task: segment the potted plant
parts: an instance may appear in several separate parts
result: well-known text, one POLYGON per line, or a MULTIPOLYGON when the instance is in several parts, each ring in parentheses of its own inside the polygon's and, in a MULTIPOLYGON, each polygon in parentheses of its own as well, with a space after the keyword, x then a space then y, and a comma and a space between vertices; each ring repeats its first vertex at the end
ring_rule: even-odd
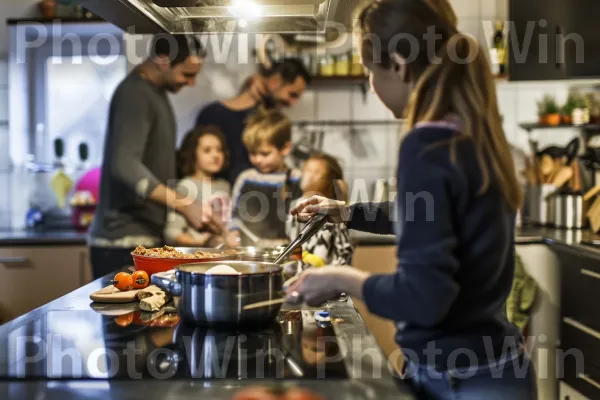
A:
POLYGON ((572 123, 575 125, 581 125, 589 123, 589 106, 586 98, 578 94, 574 94, 573 97, 574 98, 573 109, 571 115, 572 123))
POLYGON ((561 121, 561 116, 559 112, 559 108, 554 97, 550 95, 546 94, 537 104, 538 108, 538 115, 540 119, 540 124, 551 125, 559 125, 561 121))
POLYGON ((561 112, 562 123, 565 124, 571 124, 572 122, 572 115, 573 111, 576 107, 576 100, 574 95, 573 94, 569 94, 569 95, 566 102, 563 106, 561 112))
POLYGON ((42 18, 47 19, 51 19, 55 17, 57 8, 56 0, 40 0, 38 4, 41 14, 42 18))

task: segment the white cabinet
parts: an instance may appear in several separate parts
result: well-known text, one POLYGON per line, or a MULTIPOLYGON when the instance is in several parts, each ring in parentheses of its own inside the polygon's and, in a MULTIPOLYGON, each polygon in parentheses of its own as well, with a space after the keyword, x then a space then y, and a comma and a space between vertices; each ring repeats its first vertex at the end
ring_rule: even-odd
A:
POLYGON ((556 256, 549 247, 543 244, 525 244, 516 246, 516 251, 523 263, 526 271, 536 282, 538 289, 536 301, 531 314, 527 347, 530 351, 536 368, 539 399, 557 399, 556 350, 559 338, 560 300, 560 265, 556 256))
POLYGON ((22 246, 18 247, 0 247, 0 305, 8 311, 9 316, 14 318, 34 309, 78 288, 87 283, 91 280, 91 272, 88 260, 88 252, 85 246, 22 246))

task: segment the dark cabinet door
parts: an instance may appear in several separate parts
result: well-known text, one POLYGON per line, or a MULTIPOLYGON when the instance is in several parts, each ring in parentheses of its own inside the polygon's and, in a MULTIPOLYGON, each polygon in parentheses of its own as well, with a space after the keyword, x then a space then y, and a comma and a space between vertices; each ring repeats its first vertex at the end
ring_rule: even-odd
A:
POLYGON ((508 35, 509 73, 511 80, 549 80, 566 78, 566 66, 560 63, 557 51, 557 34, 564 25, 562 11, 563 5, 561 0, 510 0, 509 7, 509 31, 508 35))
POLYGON ((565 31, 563 40, 559 40, 559 50, 562 45, 564 50, 566 67, 566 73, 569 78, 579 78, 596 77, 600 76, 600 0, 568 0, 568 5, 564 7, 563 21, 565 31))

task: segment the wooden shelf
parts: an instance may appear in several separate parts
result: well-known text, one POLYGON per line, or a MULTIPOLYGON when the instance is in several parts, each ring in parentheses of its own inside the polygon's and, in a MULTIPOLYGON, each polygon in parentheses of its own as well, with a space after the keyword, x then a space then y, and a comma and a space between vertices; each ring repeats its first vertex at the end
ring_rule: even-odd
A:
POLYGON ((368 77, 364 76, 313 76, 310 86, 317 87, 340 86, 348 86, 353 85, 368 84, 368 77))
POLYGON ((592 123, 580 125, 567 124, 551 125, 546 125, 538 123, 522 123, 518 125, 523 129, 529 132, 536 130, 558 129, 571 128, 575 128, 587 131, 600 131, 600 123, 592 123))
POLYGON ((8 25, 26 24, 37 23, 49 24, 58 23, 106 23, 105 20, 98 17, 90 18, 89 19, 85 18, 66 17, 44 18, 39 17, 37 18, 14 18, 6 20, 8 25))

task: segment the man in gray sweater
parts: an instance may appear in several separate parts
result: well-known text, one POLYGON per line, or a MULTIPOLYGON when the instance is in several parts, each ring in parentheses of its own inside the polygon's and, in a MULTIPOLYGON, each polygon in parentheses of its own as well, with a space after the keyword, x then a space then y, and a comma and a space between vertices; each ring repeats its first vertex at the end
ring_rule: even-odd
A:
POLYGON ((92 269, 95 279, 132 263, 131 251, 137 246, 155 247, 162 243, 162 234, 165 228, 168 206, 182 214, 193 226, 220 230, 212 221, 209 208, 200 206, 191 199, 182 199, 169 186, 176 178, 175 152, 176 148, 176 119, 166 92, 176 93, 185 86, 194 86, 196 78, 202 67, 204 52, 200 43, 194 37, 181 35, 156 35, 151 44, 152 56, 133 70, 117 88, 111 102, 104 153, 99 201, 89 239, 92 269))

